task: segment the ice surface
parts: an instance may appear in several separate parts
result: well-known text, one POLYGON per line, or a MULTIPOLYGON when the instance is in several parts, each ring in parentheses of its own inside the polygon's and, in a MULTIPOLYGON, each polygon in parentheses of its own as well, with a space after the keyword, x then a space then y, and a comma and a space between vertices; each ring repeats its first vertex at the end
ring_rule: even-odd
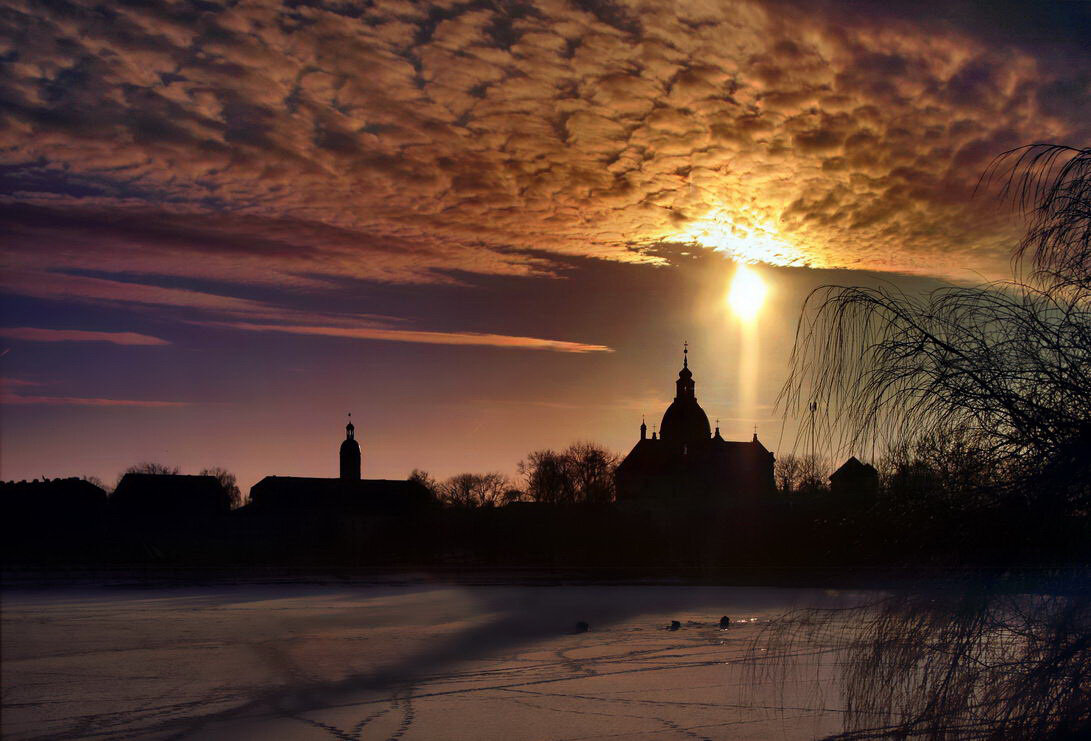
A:
POLYGON ((840 730, 841 717, 830 655, 795 645, 797 673, 787 678, 763 671, 764 653, 747 660, 752 641, 769 621, 795 606, 828 605, 860 597, 805 590, 657 586, 465 587, 442 585, 341 587, 288 585, 196 588, 4 591, 2 615, 3 734, 4 738, 432 739, 810 739, 840 730), (730 615, 731 629, 719 631, 719 618, 730 615), (574 631, 580 620, 590 623, 589 633, 574 631), (680 631, 666 631, 672 619, 682 622, 680 631))

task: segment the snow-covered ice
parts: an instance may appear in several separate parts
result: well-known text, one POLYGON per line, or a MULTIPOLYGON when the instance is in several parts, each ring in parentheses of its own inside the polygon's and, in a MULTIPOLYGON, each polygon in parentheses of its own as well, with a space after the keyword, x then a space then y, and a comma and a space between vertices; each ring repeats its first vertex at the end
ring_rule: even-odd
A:
POLYGON ((751 645, 765 624, 793 607, 836 604, 859 597, 808 590, 659 586, 469 587, 419 584, 414 586, 261 586, 135 589, 6 590, 2 610, 3 737, 13 739, 59 738, 386 739, 813 739, 842 728, 831 655, 796 645, 795 671, 786 677, 763 666, 777 661, 751 645), (729 631, 717 628, 724 614, 733 619, 729 631), (578 620, 590 623, 589 632, 576 632, 578 620), (678 631, 665 630, 673 619, 682 623, 678 631))

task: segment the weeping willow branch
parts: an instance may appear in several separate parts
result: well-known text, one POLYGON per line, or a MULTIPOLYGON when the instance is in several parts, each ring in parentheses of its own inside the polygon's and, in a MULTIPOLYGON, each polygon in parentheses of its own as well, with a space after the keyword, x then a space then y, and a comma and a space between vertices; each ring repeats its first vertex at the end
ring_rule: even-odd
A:
POLYGON ((1037 144, 1010 150, 1000 155, 983 174, 979 186, 998 179, 1002 182, 1001 195, 1031 218, 1028 231, 1013 255, 1013 266, 1017 276, 1021 275, 1020 263, 1029 256, 1034 273, 1030 277, 1046 287, 1067 288, 1084 292, 1091 290, 1091 148, 1079 149, 1061 145, 1037 144))
POLYGON ((824 286, 811 293, 804 305, 786 383, 780 401, 783 410, 804 420, 810 434, 830 441, 839 452, 891 446, 924 436, 955 435, 995 468, 998 488, 1047 495, 1069 504, 1087 499, 1091 470, 1091 252, 1091 150, 1038 145, 1001 155, 983 178, 994 179, 1007 163, 1003 193, 1032 214, 1031 228, 1014 253, 1017 260, 1028 254, 1035 267, 1034 281, 995 282, 975 287, 946 287, 922 296, 910 296, 891 287, 824 286))

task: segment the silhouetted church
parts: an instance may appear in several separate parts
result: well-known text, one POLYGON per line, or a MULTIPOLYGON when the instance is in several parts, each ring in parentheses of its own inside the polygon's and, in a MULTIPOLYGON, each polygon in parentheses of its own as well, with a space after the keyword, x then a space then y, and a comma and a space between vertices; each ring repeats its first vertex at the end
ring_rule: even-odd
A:
POLYGON ((684 351, 683 367, 676 382, 676 396, 664 414, 658 435, 647 438, 647 425, 641 422, 640 440, 618 467, 616 474, 617 497, 619 501, 668 501, 698 503, 719 503, 744 500, 749 497, 773 492, 775 487, 773 473, 774 455, 759 442, 756 432, 750 442, 727 441, 722 438, 718 427, 711 433, 708 417, 697 401, 692 373, 688 367, 688 346, 684 351))
POLYGON ((351 421, 346 425, 346 438, 341 444, 339 454, 340 478, 267 476, 251 488, 249 511, 254 512, 274 513, 333 512, 368 514, 399 514, 428 503, 430 496, 427 490, 417 482, 405 480, 361 479, 362 455, 360 446, 355 437, 355 427, 351 421))

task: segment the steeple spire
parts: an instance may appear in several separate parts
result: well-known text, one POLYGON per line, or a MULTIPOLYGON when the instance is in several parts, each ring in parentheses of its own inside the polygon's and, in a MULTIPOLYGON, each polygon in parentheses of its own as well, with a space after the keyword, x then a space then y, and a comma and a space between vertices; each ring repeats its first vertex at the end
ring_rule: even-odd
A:
POLYGON ((688 366, 688 341, 683 343, 684 348, 683 357, 683 367, 679 373, 679 377, 676 382, 677 390, 676 395, 676 399, 695 399, 694 388, 693 375, 688 366))
POLYGON ((642 422, 640 428, 640 440, 645 440, 647 433, 647 427, 644 415, 642 415, 642 422))

